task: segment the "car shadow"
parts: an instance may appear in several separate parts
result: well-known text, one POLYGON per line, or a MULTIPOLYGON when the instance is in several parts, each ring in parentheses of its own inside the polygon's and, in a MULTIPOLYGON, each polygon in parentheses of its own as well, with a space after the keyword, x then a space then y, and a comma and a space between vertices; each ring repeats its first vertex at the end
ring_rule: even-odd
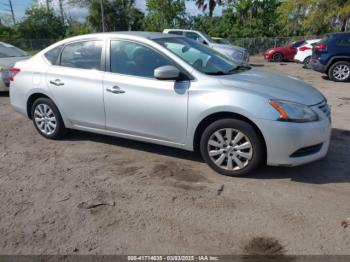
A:
POLYGON ((84 141, 88 140, 94 142, 108 144, 126 148, 133 149, 150 153, 179 158, 180 159, 190 160, 192 161, 203 162, 199 153, 197 152, 193 152, 161 145, 154 144, 143 142, 127 139, 93 133, 89 133, 81 131, 71 130, 67 135, 64 140, 75 141, 84 141))
MULTIPOLYGON (((262 166, 244 178, 249 179, 257 179, 261 180, 280 179, 289 179, 296 182, 314 184, 341 183, 350 183, 350 131, 338 129, 333 129, 330 147, 328 155, 323 159, 309 164, 297 167, 274 167, 262 166)), ((119 138, 77 131, 72 131, 66 138, 66 140, 75 141, 89 140, 98 143, 104 143, 121 147, 129 148, 146 152, 199 162, 203 163, 199 153, 182 150, 169 147, 119 138)))

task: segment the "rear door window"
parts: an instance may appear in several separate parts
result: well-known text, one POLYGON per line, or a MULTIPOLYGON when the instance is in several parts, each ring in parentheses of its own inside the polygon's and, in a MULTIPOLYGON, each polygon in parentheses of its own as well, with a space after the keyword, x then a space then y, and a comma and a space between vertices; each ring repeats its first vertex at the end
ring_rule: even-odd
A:
POLYGON ((44 54, 44 55, 49 62, 54 65, 56 64, 59 56, 63 47, 63 45, 59 45, 61 46, 58 46, 50 50, 44 54))
POLYGON ((72 43, 65 46, 62 52, 60 61, 60 65, 66 67, 85 69, 95 69, 100 70, 101 68, 102 42, 103 41, 94 40, 88 41, 78 42, 72 43))

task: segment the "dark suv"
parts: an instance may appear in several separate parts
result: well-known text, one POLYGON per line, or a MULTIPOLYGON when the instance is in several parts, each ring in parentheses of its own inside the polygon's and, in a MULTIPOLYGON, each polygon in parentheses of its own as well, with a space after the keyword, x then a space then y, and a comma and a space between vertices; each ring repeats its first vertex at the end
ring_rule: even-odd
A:
POLYGON ((312 69, 319 72, 327 74, 331 80, 339 82, 345 82, 350 80, 350 33, 334 33, 325 35, 323 39, 316 45, 314 46, 311 64, 312 69))

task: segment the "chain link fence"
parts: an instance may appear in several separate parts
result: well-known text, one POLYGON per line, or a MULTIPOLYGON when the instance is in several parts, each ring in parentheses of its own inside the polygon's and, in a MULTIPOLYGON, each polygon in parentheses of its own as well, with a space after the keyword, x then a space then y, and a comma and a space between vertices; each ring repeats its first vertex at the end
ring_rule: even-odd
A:
MULTIPOLYGON (((314 36, 301 36, 297 37, 268 37, 246 38, 234 38, 232 37, 228 39, 232 44, 246 48, 252 56, 253 55, 260 54, 266 51, 267 49, 279 46, 285 46, 294 41, 305 39, 314 39, 320 37, 314 36)), ((3 42, 9 43, 24 50, 28 51, 32 54, 43 49, 48 46, 58 41, 57 39, 8 39, 0 37, 0 41, 3 42)))

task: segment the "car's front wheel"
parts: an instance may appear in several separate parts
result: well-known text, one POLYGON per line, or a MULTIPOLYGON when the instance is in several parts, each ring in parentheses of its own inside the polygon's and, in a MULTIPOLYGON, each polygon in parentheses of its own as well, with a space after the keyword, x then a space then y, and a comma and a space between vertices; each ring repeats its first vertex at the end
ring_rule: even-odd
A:
POLYGON ((52 139, 58 139, 62 137, 66 133, 66 129, 60 113, 58 109, 54 103, 50 99, 46 98, 38 98, 33 104, 31 108, 31 114, 34 126, 41 135, 47 138, 52 139))
POLYGON ((274 55, 273 53, 272 60, 274 62, 282 62, 284 57, 283 56, 281 53, 275 53, 274 55))
POLYGON ((221 174, 231 176, 237 176, 244 175, 252 171, 263 161, 265 153, 264 145, 262 140, 252 125, 244 121, 235 119, 221 119, 209 125, 202 134, 200 145, 201 154, 203 158, 210 167, 221 174))
POLYGON ((334 63, 330 68, 328 74, 329 78, 334 81, 339 82, 345 82, 350 80, 350 63, 345 61, 341 61, 334 63))

